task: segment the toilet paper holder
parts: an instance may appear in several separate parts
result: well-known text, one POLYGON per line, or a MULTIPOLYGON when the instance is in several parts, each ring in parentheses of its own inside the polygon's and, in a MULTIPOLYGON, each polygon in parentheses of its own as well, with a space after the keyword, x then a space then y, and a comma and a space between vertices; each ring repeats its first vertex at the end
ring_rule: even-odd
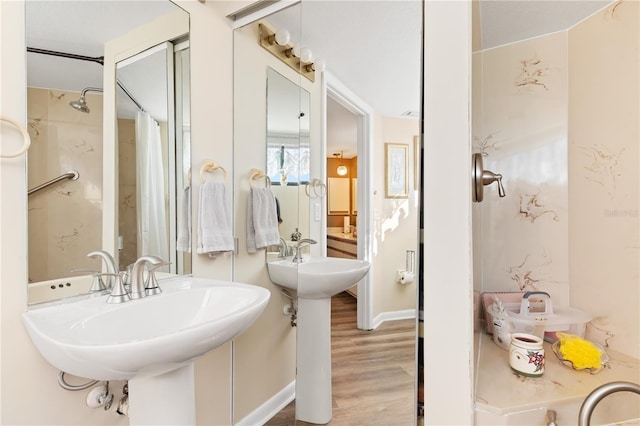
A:
POLYGON ((415 250, 406 250, 406 264, 404 270, 398 270, 397 281, 401 284, 407 284, 415 282, 415 250))

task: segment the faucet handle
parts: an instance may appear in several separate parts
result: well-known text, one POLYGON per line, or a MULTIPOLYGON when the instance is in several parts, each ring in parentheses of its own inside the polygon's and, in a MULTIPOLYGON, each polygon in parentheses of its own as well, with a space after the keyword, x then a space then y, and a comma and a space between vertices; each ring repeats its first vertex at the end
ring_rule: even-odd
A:
POLYGON ((171 262, 164 261, 161 263, 157 264, 152 267, 148 268, 148 275, 147 280, 145 286, 145 290, 147 295, 151 295, 160 294, 162 291, 159 286, 155 272, 159 268, 171 264, 171 262))
POLYGON ((120 274, 110 274, 108 273, 103 275, 108 275, 113 276, 114 284, 111 293, 107 299, 107 303, 112 304, 122 303, 131 300, 129 293, 127 292, 125 288, 122 280, 120 274))
POLYGON ((109 273, 94 272, 93 275, 92 273, 93 279, 92 284, 88 292, 91 293, 98 293, 107 290, 107 288, 103 281, 102 276, 107 275, 114 275, 109 273))
POLYGON ((93 280, 88 293, 96 293, 101 292, 108 289, 104 282, 102 278, 103 275, 109 275, 109 273, 103 273, 99 271, 88 269, 74 269, 70 271, 73 273, 92 274, 93 280))

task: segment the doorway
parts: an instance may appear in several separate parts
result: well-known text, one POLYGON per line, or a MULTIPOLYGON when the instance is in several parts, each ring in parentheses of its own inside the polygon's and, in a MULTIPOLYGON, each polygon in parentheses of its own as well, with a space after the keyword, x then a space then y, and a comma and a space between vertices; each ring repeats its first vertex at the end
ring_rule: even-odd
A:
MULTIPOLYGON (((357 259, 358 255, 357 250, 358 241, 357 224, 357 180, 358 176, 357 167, 357 140, 358 136, 357 117, 358 116, 327 95, 326 147, 327 161, 326 173, 329 190, 326 199, 327 206, 326 231, 327 235, 326 256, 331 257, 357 259)), ((357 299, 357 284, 346 291, 357 299)))
MULTIPOLYGON (((325 72, 323 84, 324 88, 323 107, 324 116, 323 145, 325 153, 325 158, 333 154, 329 150, 329 137, 328 108, 340 109, 344 113, 345 121, 349 121, 355 124, 355 129, 349 129, 351 136, 355 136, 355 145, 350 146, 355 149, 357 160, 355 167, 358 172, 358 177, 355 183, 354 191, 358 196, 354 207, 357 214, 356 228, 357 232, 357 259, 373 262, 373 219, 371 190, 371 181, 373 174, 373 165, 371 159, 373 132, 372 133, 373 112, 372 108, 343 84, 329 72, 325 72)), ((372 301, 371 284, 373 280, 373 271, 371 268, 369 272, 357 285, 357 329, 368 330, 373 329, 372 301)), ((322 230, 322 241, 327 242, 327 228, 334 224, 325 223, 322 230)))

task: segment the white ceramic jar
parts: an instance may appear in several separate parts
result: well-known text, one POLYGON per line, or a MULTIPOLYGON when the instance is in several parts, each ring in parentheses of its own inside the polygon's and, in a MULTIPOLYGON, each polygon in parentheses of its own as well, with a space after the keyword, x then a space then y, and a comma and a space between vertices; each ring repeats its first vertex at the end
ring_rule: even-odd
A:
POLYGON ((545 354, 543 346, 543 339, 535 335, 523 333, 515 333, 511 335, 511 342, 509 350, 509 360, 511 368, 518 374, 528 377, 539 377, 544 373, 545 359, 545 354))

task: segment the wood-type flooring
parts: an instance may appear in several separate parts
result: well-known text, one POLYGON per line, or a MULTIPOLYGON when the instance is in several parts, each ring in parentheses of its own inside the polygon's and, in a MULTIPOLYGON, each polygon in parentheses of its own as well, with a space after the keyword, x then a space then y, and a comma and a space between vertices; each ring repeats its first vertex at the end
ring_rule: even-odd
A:
MULTIPOLYGON (((333 418, 329 425, 334 426, 411 426, 415 424, 415 343, 416 339, 415 320, 386 321, 375 330, 368 331, 358 330, 356 326, 356 299, 345 292, 332 297, 332 380, 333 418)), ((295 420, 295 400, 269 421, 265 426, 304 426, 313 424, 295 420)))

